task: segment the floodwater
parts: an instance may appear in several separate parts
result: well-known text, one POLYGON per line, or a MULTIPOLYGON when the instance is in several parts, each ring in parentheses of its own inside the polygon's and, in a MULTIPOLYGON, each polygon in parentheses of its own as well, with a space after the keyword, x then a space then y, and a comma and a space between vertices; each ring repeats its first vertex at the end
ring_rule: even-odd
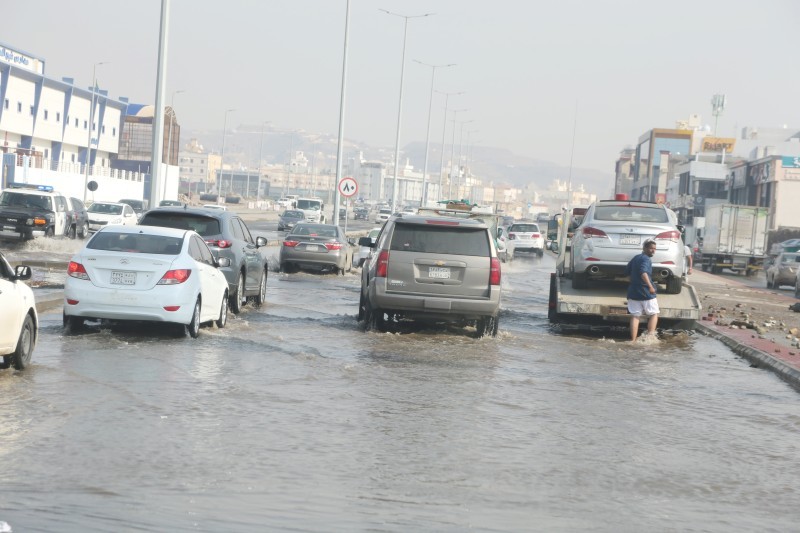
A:
POLYGON ((753 368, 716 341, 697 335, 668 335, 657 343, 632 345, 624 339, 551 332, 546 319, 548 278, 554 260, 519 258, 504 267, 504 299, 498 338, 475 339, 463 331, 418 331, 403 334, 363 332, 356 321, 359 271, 344 276, 270 272, 267 305, 232 318, 223 330, 206 326, 198 339, 178 339, 157 328, 92 328, 84 334, 62 334, 60 311, 43 314, 41 339, 29 370, 0 372, 0 516, 15 532, 202 531, 665 531, 796 530, 800 514, 800 395, 769 372, 753 368))

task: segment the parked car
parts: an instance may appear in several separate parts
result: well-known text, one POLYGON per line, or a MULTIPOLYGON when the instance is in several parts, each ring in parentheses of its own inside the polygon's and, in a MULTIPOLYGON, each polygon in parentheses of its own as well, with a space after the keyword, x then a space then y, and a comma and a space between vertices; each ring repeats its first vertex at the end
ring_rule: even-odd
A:
POLYGON ((346 220, 347 216, 347 210, 345 207, 341 207, 339 210, 339 214, 338 216, 339 220, 346 220))
POLYGON ((89 231, 93 233, 107 226, 114 225, 135 225, 138 219, 133 209, 130 205, 124 203, 102 202, 96 202, 91 205, 87 211, 89 219, 89 231))
POLYGON ((353 250, 342 228, 336 225, 311 223, 304 222, 296 225, 284 238, 279 253, 279 261, 281 272, 293 272, 300 268, 319 269, 332 269, 342 274, 351 269, 353 261, 353 250))
POLYGON ((305 220, 305 215, 303 211, 291 209, 286 209, 280 216, 278 222, 278 231, 282 231, 289 230, 295 227, 296 224, 305 220))
POLYGON ((88 212, 84 204, 80 199, 72 197, 67 197, 66 202, 68 217, 68 224, 67 235, 71 238, 79 238, 84 239, 89 236, 89 219, 88 212))
POLYGON ((219 267, 231 265, 229 258, 216 259, 202 238, 192 230, 157 227, 127 226, 112 226, 101 229, 69 263, 64 291, 63 323, 72 330, 81 329, 86 319, 105 319, 119 321, 142 321, 163 322, 176 324, 178 333, 196 338, 202 323, 215 322, 220 329, 226 325, 228 284, 219 267))
POLYGON ((376 243, 372 245, 369 237, 362 237, 358 244, 373 247, 372 254, 363 267, 358 319, 364 322, 366 330, 384 331, 390 323, 409 320, 437 323, 441 322, 474 325, 479 336, 496 335, 498 330, 501 292, 501 268, 490 227, 479 220, 461 218, 402 215, 391 217, 386 223, 376 243))
POLYGON ((184 203, 177 200, 161 200, 159 203, 159 207, 174 207, 172 206, 179 207, 185 205, 184 203))
POLYGON ((497 229, 497 237, 495 241, 498 256, 502 262, 509 262, 513 260, 513 255, 509 251, 509 237, 507 228, 500 225, 497 229))
POLYGON ((121 199, 118 203, 123 203, 128 205, 132 208, 135 213, 138 220, 147 209, 147 204, 145 201, 138 199, 121 199))
POLYGON ((367 237, 370 239, 371 245, 360 244, 357 251, 354 253, 353 260, 354 265, 361 268, 372 251, 372 246, 376 241, 379 234, 382 228, 380 227, 375 227, 369 231, 367 237))
POLYGON ((765 271, 767 288, 772 288, 777 289, 784 285, 795 285, 796 275, 800 266, 800 253, 796 252, 782 252, 769 265, 765 271))
POLYGON ((39 326, 33 290, 23 281, 30 279, 32 272, 30 266, 20 265, 13 269, 0 251, 0 322, 2 326, 0 330, 0 368, 9 368, 12 364, 16 370, 21 370, 29 365, 38 338, 39 326))
POLYGON ((390 218, 392 214, 392 210, 389 208, 380 208, 376 214, 375 223, 380 224, 384 223, 390 218))
POLYGON ((623 278, 625 267, 631 258, 641 252, 645 240, 653 238, 658 246, 652 260, 654 282, 666 283, 666 294, 677 294, 681 292, 684 274, 684 246, 675 213, 662 204, 634 201, 603 200, 596 202, 589 207, 573 236, 570 269, 573 288, 582 289, 587 287, 589 280, 623 278))
POLYGON ((15 184, 0 193, 0 237, 27 240, 42 236, 49 237, 62 236, 67 234, 69 228, 68 221, 70 214, 67 207, 67 198, 50 186, 25 185, 15 184))
POLYGON ((227 257, 230 261, 230 266, 220 267, 229 284, 229 300, 231 312, 239 314, 250 296, 258 307, 266 302, 266 290, 268 271, 268 262, 259 249, 268 245, 264 237, 253 238, 245 222, 234 213, 215 209, 166 207, 146 212, 138 224, 145 226, 159 226, 194 230, 205 239, 215 257, 220 258, 227 257))
POLYGON ((527 222, 512 223, 508 228, 508 238, 506 245, 508 249, 508 254, 512 259, 517 252, 529 252, 534 253, 539 257, 543 256, 545 245, 544 235, 540 230, 538 224, 527 222))

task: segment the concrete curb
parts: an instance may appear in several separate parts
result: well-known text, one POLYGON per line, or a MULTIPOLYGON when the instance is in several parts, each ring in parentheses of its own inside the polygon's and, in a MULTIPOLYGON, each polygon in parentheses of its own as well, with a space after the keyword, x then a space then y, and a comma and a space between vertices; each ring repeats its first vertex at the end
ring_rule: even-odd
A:
POLYGON ((37 313, 41 313, 55 309, 63 306, 64 300, 63 294, 58 295, 52 295, 40 298, 38 296, 36 299, 36 309, 37 313))
POLYGON ((743 357, 749 361, 757 368, 765 367, 771 370, 784 380, 796 388, 800 389, 800 370, 791 366, 780 360, 762 351, 746 345, 733 338, 708 327, 700 322, 697 322, 695 329, 700 332, 715 339, 720 341, 731 349, 735 353, 743 357))

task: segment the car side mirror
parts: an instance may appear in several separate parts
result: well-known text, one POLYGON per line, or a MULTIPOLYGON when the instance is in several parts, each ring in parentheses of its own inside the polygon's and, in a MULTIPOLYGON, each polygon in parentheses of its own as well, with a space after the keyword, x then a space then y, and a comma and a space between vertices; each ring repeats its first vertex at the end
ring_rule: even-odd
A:
POLYGON ((685 232, 685 226, 680 224, 676 225, 676 227, 681 234, 684 234, 685 232))
POLYGON ((356 244, 356 243, 355 239, 351 238, 348 238, 348 243, 352 246, 356 244))
POLYGON ((363 237, 360 237, 358 241, 359 246, 370 247, 374 247, 374 245, 371 238, 367 236, 363 237))
POLYGON ((260 236, 256 238, 256 246, 258 247, 267 246, 268 242, 266 238, 260 236))
POLYGON ((223 267, 230 267, 231 263, 231 262, 230 258, 226 257, 218 257, 216 261, 216 265, 218 268, 223 267))
POLYGON ((26 265, 18 265, 15 269, 15 278, 18 280, 27 280, 31 278, 32 272, 31 267, 26 265))

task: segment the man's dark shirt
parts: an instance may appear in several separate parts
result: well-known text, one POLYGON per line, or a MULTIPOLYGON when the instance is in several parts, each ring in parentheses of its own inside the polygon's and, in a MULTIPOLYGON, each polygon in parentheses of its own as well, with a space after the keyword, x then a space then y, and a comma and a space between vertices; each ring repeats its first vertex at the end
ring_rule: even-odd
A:
MULTIPOLYGON (((648 285, 642 281, 641 273, 647 273, 652 284, 652 262, 650 257, 644 253, 640 253, 630 260, 624 272, 630 276, 630 284, 628 288, 627 297, 629 300, 642 301, 656 298, 656 294, 651 294, 648 285)), ((656 284, 653 284, 654 289, 656 284)))

